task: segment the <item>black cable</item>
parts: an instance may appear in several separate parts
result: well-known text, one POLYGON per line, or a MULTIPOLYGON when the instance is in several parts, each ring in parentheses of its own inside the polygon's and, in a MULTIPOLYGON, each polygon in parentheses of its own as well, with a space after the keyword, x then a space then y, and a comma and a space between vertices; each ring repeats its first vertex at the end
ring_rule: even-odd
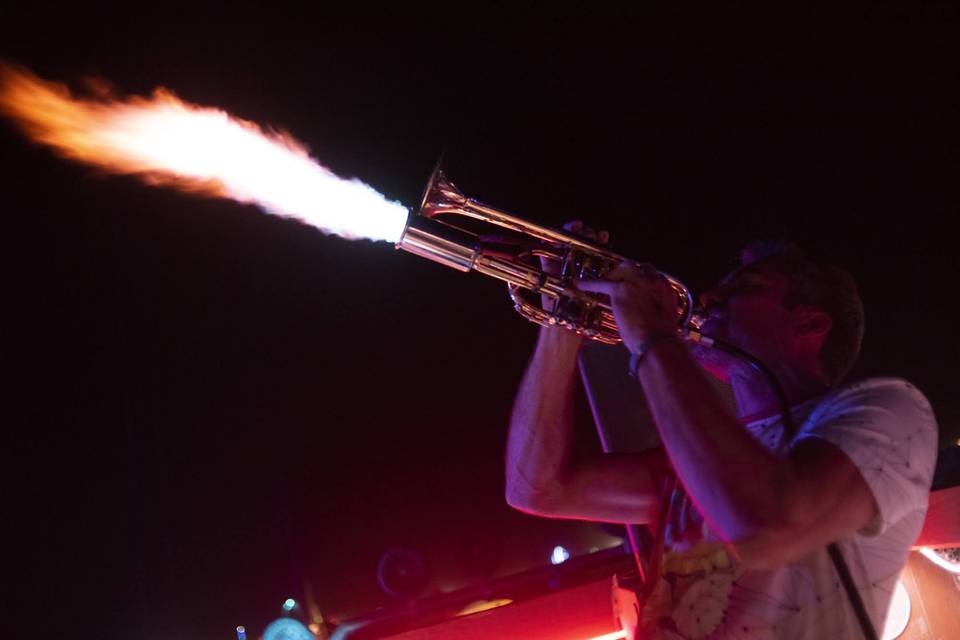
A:
POLYGON ((847 593, 866 639, 871 640, 878 640, 878 637, 867 612, 859 592, 856 587, 839 547, 836 543, 832 543, 827 546, 828 551, 839 576, 847 593))
POLYGON ((730 343, 717 339, 711 339, 712 347, 729 354, 745 362, 757 371, 762 374, 776 398, 784 427, 790 437, 796 435, 796 426, 792 418, 789 402, 784 391, 775 374, 763 362, 744 350, 730 343))

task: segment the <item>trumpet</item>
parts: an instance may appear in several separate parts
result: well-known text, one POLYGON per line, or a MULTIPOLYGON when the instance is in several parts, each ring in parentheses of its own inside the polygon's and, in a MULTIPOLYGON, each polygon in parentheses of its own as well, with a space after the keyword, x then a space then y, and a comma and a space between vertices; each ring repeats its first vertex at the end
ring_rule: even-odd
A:
MULTIPOLYGON (((575 280, 601 278, 626 258, 581 237, 535 224, 504 211, 466 197, 445 175, 438 164, 428 181, 419 210, 410 214, 397 248, 463 272, 475 271, 506 282, 509 295, 517 312, 538 325, 563 327, 587 338, 608 344, 618 344, 621 339, 610 304, 606 297, 577 290, 574 285, 575 280), (543 259, 557 264, 558 269, 548 271, 542 267, 543 259), (499 228, 494 235, 482 232, 492 226, 499 228)), ((695 314, 692 293, 683 283, 666 273, 659 272, 676 294, 677 334, 697 340, 700 318, 695 314)))

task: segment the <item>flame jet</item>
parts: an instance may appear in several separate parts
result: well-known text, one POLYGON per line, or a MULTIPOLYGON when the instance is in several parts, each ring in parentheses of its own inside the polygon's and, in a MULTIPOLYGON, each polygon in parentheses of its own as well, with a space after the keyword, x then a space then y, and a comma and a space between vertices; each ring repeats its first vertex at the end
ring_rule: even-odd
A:
POLYGON ((77 97, 65 85, 44 80, 24 68, 0 62, 0 113, 14 120, 30 139, 52 148, 66 158, 92 165, 112 173, 136 175, 151 185, 171 187, 189 192, 254 204, 270 214, 297 219, 320 230, 349 239, 360 238, 396 242, 403 232, 409 210, 397 202, 392 202, 361 181, 340 178, 311 158, 306 147, 284 131, 269 131, 218 109, 188 104, 165 88, 157 88, 151 97, 115 98, 102 89, 92 97, 77 97))

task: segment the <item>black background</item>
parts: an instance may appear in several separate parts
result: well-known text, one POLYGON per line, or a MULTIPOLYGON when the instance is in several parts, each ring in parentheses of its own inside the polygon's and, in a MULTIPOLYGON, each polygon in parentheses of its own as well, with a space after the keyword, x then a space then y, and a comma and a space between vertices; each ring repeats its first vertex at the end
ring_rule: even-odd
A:
MULTIPOLYGON (((536 331, 513 313, 500 284, 393 251, 389 244, 345 241, 241 205, 146 187, 133 178, 104 176, 26 142, 8 122, 2 135, 7 389, 5 515, 10 567, 3 602, 45 632, 69 629, 84 637, 227 638, 238 623, 258 634, 288 594, 300 598, 308 580, 324 613, 349 618, 389 603, 374 582, 375 559, 390 545, 423 549, 434 571, 433 591, 542 563, 558 540, 579 551, 611 539, 594 526, 535 520, 509 511, 502 503, 502 446, 513 393, 536 331)), ((51 79, 108 78, 123 94, 143 94, 164 85, 186 100, 288 130, 338 175, 360 178, 391 198, 414 206, 435 160, 445 148, 448 173, 467 194, 548 225, 579 217, 610 230, 617 251, 656 263, 699 291, 733 265, 736 251, 752 238, 787 237, 849 268, 859 278, 868 316, 865 350, 855 375, 899 374, 926 391, 939 417, 944 446, 960 435, 955 384, 956 48, 956 12, 931 3, 902 13, 889 9, 856 16, 731 14, 658 16, 601 9, 561 13, 545 4, 480 15, 470 4, 421 14, 257 6, 234 25, 226 7, 195 7, 177 14, 191 23, 113 9, 55 23, 33 16, 6 20, 0 55, 51 79)))

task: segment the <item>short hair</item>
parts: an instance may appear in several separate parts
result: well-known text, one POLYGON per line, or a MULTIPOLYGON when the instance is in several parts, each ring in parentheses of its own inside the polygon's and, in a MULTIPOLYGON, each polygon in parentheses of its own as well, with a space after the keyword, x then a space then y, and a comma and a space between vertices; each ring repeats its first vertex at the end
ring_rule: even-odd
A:
POLYGON ((834 265, 822 263, 814 259, 793 243, 776 240, 761 240, 749 244, 740 254, 741 265, 768 265, 786 277, 789 284, 782 304, 789 309, 804 306, 810 306, 825 312, 831 317, 832 325, 826 337, 819 356, 821 367, 831 387, 839 384, 853 367, 860 353, 864 330, 864 311, 855 280, 849 272, 834 265))

